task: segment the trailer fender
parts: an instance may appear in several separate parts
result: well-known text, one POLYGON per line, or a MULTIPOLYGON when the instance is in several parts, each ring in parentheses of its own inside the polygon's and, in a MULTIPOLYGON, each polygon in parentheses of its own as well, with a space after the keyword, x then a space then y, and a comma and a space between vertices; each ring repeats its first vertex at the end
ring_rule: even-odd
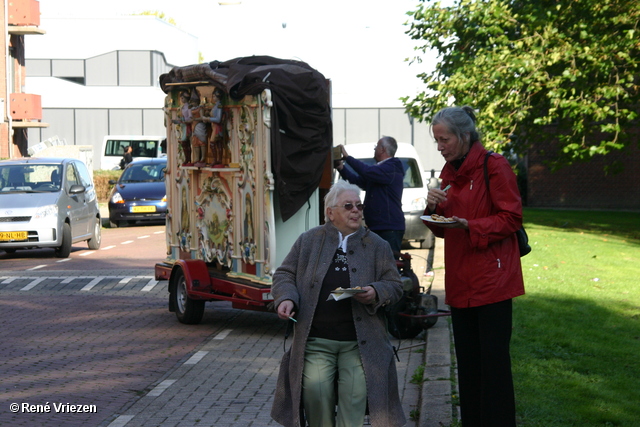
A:
MULTIPOLYGON (((211 292, 211 282, 207 265, 203 260, 191 259, 180 259, 175 262, 172 269, 169 284, 169 293, 171 290, 172 286, 176 286, 175 280, 178 272, 182 271, 186 280, 187 290, 188 294, 192 291, 205 292, 211 292)), ((172 302, 170 298, 170 302, 169 311, 175 311, 175 307, 172 307, 172 302)), ((190 298, 197 299, 201 298, 189 296, 190 298)))

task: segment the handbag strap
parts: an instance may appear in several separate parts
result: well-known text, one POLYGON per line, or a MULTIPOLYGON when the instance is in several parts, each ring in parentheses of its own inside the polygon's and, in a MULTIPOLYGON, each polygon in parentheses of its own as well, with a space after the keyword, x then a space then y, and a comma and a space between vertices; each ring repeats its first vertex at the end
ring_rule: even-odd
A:
POLYGON ((488 165, 488 158, 495 152, 489 150, 485 156, 483 168, 484 172, 485 184, 486 184, 487 192, 490 193, 490 183, 487 163, 488 165))

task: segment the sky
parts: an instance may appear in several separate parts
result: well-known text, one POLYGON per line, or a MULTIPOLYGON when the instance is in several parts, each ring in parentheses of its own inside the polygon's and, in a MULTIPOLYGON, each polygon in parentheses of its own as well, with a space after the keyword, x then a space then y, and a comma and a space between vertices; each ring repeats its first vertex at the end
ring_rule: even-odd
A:
MULTIPOLYGON (((399 97, 413 96, 422 91, 423 85, 416 75, 432 69, 436 59, 434 55, 423 57, 423 64, 410 64, 404 60, 413 56, 415 43, 404 33, 409 27, 402 25, 411 18, 405 12, 417 9, 418 0, 167 0, 40 0, 40 9, 43 17, 119 16, 157 10, 173 20, 179 28, 198 37, 199 49, 205 62, 216 60, 223 61, 241 56, 268 55, 285 59, 296 59, 306 62, 332 81, 333 107, 403 107, 399 97)), ((91 43, 91 37, 79 37, 76 43, 91 43)))

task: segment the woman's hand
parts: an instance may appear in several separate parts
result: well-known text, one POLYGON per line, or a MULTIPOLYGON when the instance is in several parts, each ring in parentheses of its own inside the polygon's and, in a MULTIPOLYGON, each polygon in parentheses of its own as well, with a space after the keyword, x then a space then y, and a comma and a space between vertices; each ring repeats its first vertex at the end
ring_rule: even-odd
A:
POLYGON ((468 229, 468 222, 466 219, 457 217, 455 216, 450 217, 457 222, 451 223, 438 223, 434 224, 444 228, 457 228, 468 229))
POLYGON ((432 212, 436 209, 436 205, 447 200, 446 193, 440 189, 436 188, 431 188, 433 189, 429 189, 427 197, 427 205, 430 212, 432 212))
POLYGON ((377 294, 375 290, 372 286, 366 286, 361 288, 367 292, 353 294, 355 295, 352 297, 359 302, 366 305, 375 303, 377 294))
POLYGON ((289 300, 283 300, 285 301, 281 302, 277 308, 277 311, 278 317, 284 320, 287 320, 295 315, 295 312, 292 311, 294 307, 294 305, 293 301, 289 300))
MULTIPOLYGON (((430 212, 434 212, 438 204, 447 200, 446 192, 437 188, 433 188, 429 190, 427 197, 427 205, 430 212)), ((453 223, 437 223, 438 226, 445 228, 457 228, 468 229, 468 222, 466 219, 457 217, 456 215, 451 217, 457 222, 453 223)))

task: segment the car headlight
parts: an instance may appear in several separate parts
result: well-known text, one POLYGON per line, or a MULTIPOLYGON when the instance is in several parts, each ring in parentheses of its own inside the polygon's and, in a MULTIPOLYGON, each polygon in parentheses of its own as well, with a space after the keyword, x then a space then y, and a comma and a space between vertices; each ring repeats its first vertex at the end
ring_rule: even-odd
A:
POLYGON ((163 202, 167 202, 167 200, 166 193, 165 196, 160 200, 163 202))
POLYGON ((111 202, 114 203, 119 204, 123 204, 124 202, 124 200, 119 192, 115 192, 111 199, 111 202))
POLYGON ((37 210, 33 217, 35 219, 41 220, 50 217, 57 217, 58 213, 58 206, 56 205, 49 205, 38 208, 37 210))

